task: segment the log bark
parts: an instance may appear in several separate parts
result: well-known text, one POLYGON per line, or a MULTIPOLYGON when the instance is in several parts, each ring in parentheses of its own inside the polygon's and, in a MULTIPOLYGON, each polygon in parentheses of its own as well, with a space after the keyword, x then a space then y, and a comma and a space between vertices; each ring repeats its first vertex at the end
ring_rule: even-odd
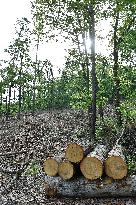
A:
POLYGON ((69 181, 65 181, 58 177, 53 178, 48 176, 44 176, 45 184, 48 185, 48 189, 45 192, 47 196, 50 191, 55 190, 54 195, 54 196, 71 197, 132 197, 136 196, 136 176, 134 175, 135 176, 127 177, 126 179, 115 181, 110 178, 109 180, 105 179, 102 180, 98 179, 94 181, 87 180, 83 177, 75 178, 69 181))
POLYGON ((91 144, 84 152, 84 157, 86 157, 89 153, 90 155, 90 151, 91 153, 94 149, 94 146, 91 144))
POLYGON ((43 166, 45 173, 49 176, 56 176, 58 173, 59 164, 58 163, 55 159, 51 158, 49 158, 45 160, 43 166))
POLYGON ((70 143, 66 149, 65 156, 67 160, 74 163, 78 163, 82 160, 84 156, 84 152, 83 148, 79 145, 75 143, 71 143, 71 145, 70 143))
POLYGON ((96 179, 101 177, 103 173, 103 164, 106 154, 106 146, 102 145, 98 145, 93 152, 91 152, 89 156, 85 157, 80 164, 80 169, 82 173, 85 177, 86 178, 92 180, 96 179))
POLYGON ((71 162, 65 161, 63 163, 62 161, 59 165, 58 173, 61 178, 65 180, 67 180, 71 179, 74 175, 75 171, 74 166, 71 162))
POLYGON ((105 161, 105 172, 107 176, 108 174, 108 176, 113 178, 114 179, 120 179, 124 178, 127 174, 127 166, 125 160, 125 158, 123 154, 121 145, 115 145, 113 149, 108 153, 108 157, 105 161))

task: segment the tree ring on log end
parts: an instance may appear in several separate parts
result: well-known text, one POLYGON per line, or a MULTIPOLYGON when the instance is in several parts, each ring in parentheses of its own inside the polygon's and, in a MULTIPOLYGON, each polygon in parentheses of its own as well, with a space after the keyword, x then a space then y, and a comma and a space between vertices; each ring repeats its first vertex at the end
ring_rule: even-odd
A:
POLYGON ((108 176, 113 178, 114 179, 120 179, 124 178, 127 174, 127 166, 125 162, 121 157, 117 156, 110 156, 112 157, 108 157, 105 162, 105 171, 107 176, 108 174, 108 176))
POLYGON ((58 173, 59 175, 62 179, 67 180, 72 178, 74 174, 74 166, 69 162, 62 162, 59 164, 58 173))
POLYGON ((58 172, 58 163, 55 159, 51 158, 50 158, 44 161, 44 169, 45 173, 49 176, 56 176, 58 172))
POLYGON ((95 157, 87 157, 85 158, 84 158, 82 162, 80 164, 80 169, 83 175, 88 179, 93 180, 101 177, 103 172, 103 166, 100 160, 95 157))
POLYGON ((83 158, 84 156, 84 152, 83 148, 79 145, 75 143, 71 143, 71 145, 70 143, 66 149, 66 151, 65 155, 67 159, 71 162, 75 163, 79 163, 83 158))

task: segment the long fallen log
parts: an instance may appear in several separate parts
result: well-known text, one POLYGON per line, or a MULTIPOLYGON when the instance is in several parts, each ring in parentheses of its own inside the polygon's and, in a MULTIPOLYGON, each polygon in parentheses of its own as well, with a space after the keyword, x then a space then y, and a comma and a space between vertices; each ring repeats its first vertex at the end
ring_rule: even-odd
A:
POLYGON ((94 181, 87 180, 83 177, 75 178, 69 181, 65 181, 58 177, 53 178, 48 176, 44 176, 45 184, 45 194, 50 196, 79 197, 132 197, 136 196, 136 175, 129 177, 125 178, 127 179, 111 181, 112 179, 107 180, 107 178, 102 180, 98 179, 94 181))
POLYGON ((127 174, 127 165, 125 161, 125 158, 123 154, 121 145, 118 145, 118 144, 114 146, 112 150, 108 153, 108 157, 105 161, 105 171, 106 175, 113 178, 114 179, 123 179, 127 174))
POLYGON ((81 161, 80 165, 80 169, 83 175, 88 179, 93 180, 101 177, 103 173, 103 163, 105 159, 107 148, 106 150, 106 146, 102 145, 97 145, 97 146, 94 150, 94 151, 89 154, 90 155, 86 157, 81 161))

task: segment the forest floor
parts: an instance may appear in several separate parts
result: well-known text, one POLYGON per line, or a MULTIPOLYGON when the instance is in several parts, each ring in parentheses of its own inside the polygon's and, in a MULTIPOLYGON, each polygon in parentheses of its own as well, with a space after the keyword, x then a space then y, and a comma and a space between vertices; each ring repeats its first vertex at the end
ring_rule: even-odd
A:
MULTIPOLYGON (((94 198, 88 199, 80 198, 56 198, 54 197, 50 198, 45 195, 45 183, 43 177, 43 161, 49 156, 55 156, 62 159, 64 158, 64 150, 70 142, 75 142, 81 145, 86 149, 90 144, 88 121, 87 113, 82 110, 66 110, 56 110, 40 112, 36 113, 35 118, 30 114, 23 115, 20 120, 11 117, 7 122, 4 118, 0 120, 0 205, 25 205, 30 204, 34 205, 38 204, 55 205, 71 204, 75 205, 78 204, 85 205, 89 204, 112 205, 136 205, 136 198, 94 198)), ((106 139, 104 143, 108 144, 109 142, 114 144, 115 139, 111 133, 106 139)), ((132 145, 134 145, 136 138, 136 126, 128 136, 133 136, 132 145)), ((136 152, 132 146, 131 152, 136 152)), ((109 130, 107 130, 108 134, 109 130)))

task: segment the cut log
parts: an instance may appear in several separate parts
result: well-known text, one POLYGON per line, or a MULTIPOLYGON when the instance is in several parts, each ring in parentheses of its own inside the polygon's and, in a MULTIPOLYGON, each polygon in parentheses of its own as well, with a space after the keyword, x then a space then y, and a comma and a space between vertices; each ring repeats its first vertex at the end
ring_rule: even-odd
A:
POLYGON ((58 167, 59 167, 58 163, 55 159, 51 158, 48 158, 48 159, 44 161, 44 165, 43 165, 45 173, 49 176, 56 176, 58 172, 58 167))
MULTIPOLYGON (((74 178, 72 180, 68 181, 63 180, 58 176, 54 178, 48 176, 44 176, 45 182, 47 184, 48 184, 50 191, 55 190, 54 196, 69 197, 95 197, 132 197, 136 196, 136 176, 134 175, 135 176, 128 177, 125 179, 121 180, 117 180, 113 181, 105 179, 102 180, 98 179, 94 181, 86 180, 84 177, 74 178)), ((48 191, 48 192, 45 190, 46 195, 48 195, 49 190, 48 191)))
POLYGON ((121 145, 117 145, 108 153, 108 157, 105 161, 105 172, 107 176, 108 174, 108 176, 113 178, 114 179, 120 179, 124 178, 127 174, 127 166, 125 160, 125 158, 123 154, 121 145))
POLYGON ((88 179, 93 180, 101 177, 103 173, 103 164, 106 154, 106 146, 102 145, 97 145, 97 146, 94 150, 94 151, 90 153, 90 155, 84 158, 80 164, 80 169, 83 175, 88 179))
POLYGON ((84 152, 83 148, 79 145, 75 143, 71 143, 71 145, 70 143, 66 149, 65 156, 67 160, 74 163, 78 163, 82 160, 84 156, 84 152))
POLYGON ((61 178, 65 180, 71 179, 74 175, 75 172, 73 164, 71 162, 65 161, 66 162, 61 162, 59 165, 58 173, 61 178))

